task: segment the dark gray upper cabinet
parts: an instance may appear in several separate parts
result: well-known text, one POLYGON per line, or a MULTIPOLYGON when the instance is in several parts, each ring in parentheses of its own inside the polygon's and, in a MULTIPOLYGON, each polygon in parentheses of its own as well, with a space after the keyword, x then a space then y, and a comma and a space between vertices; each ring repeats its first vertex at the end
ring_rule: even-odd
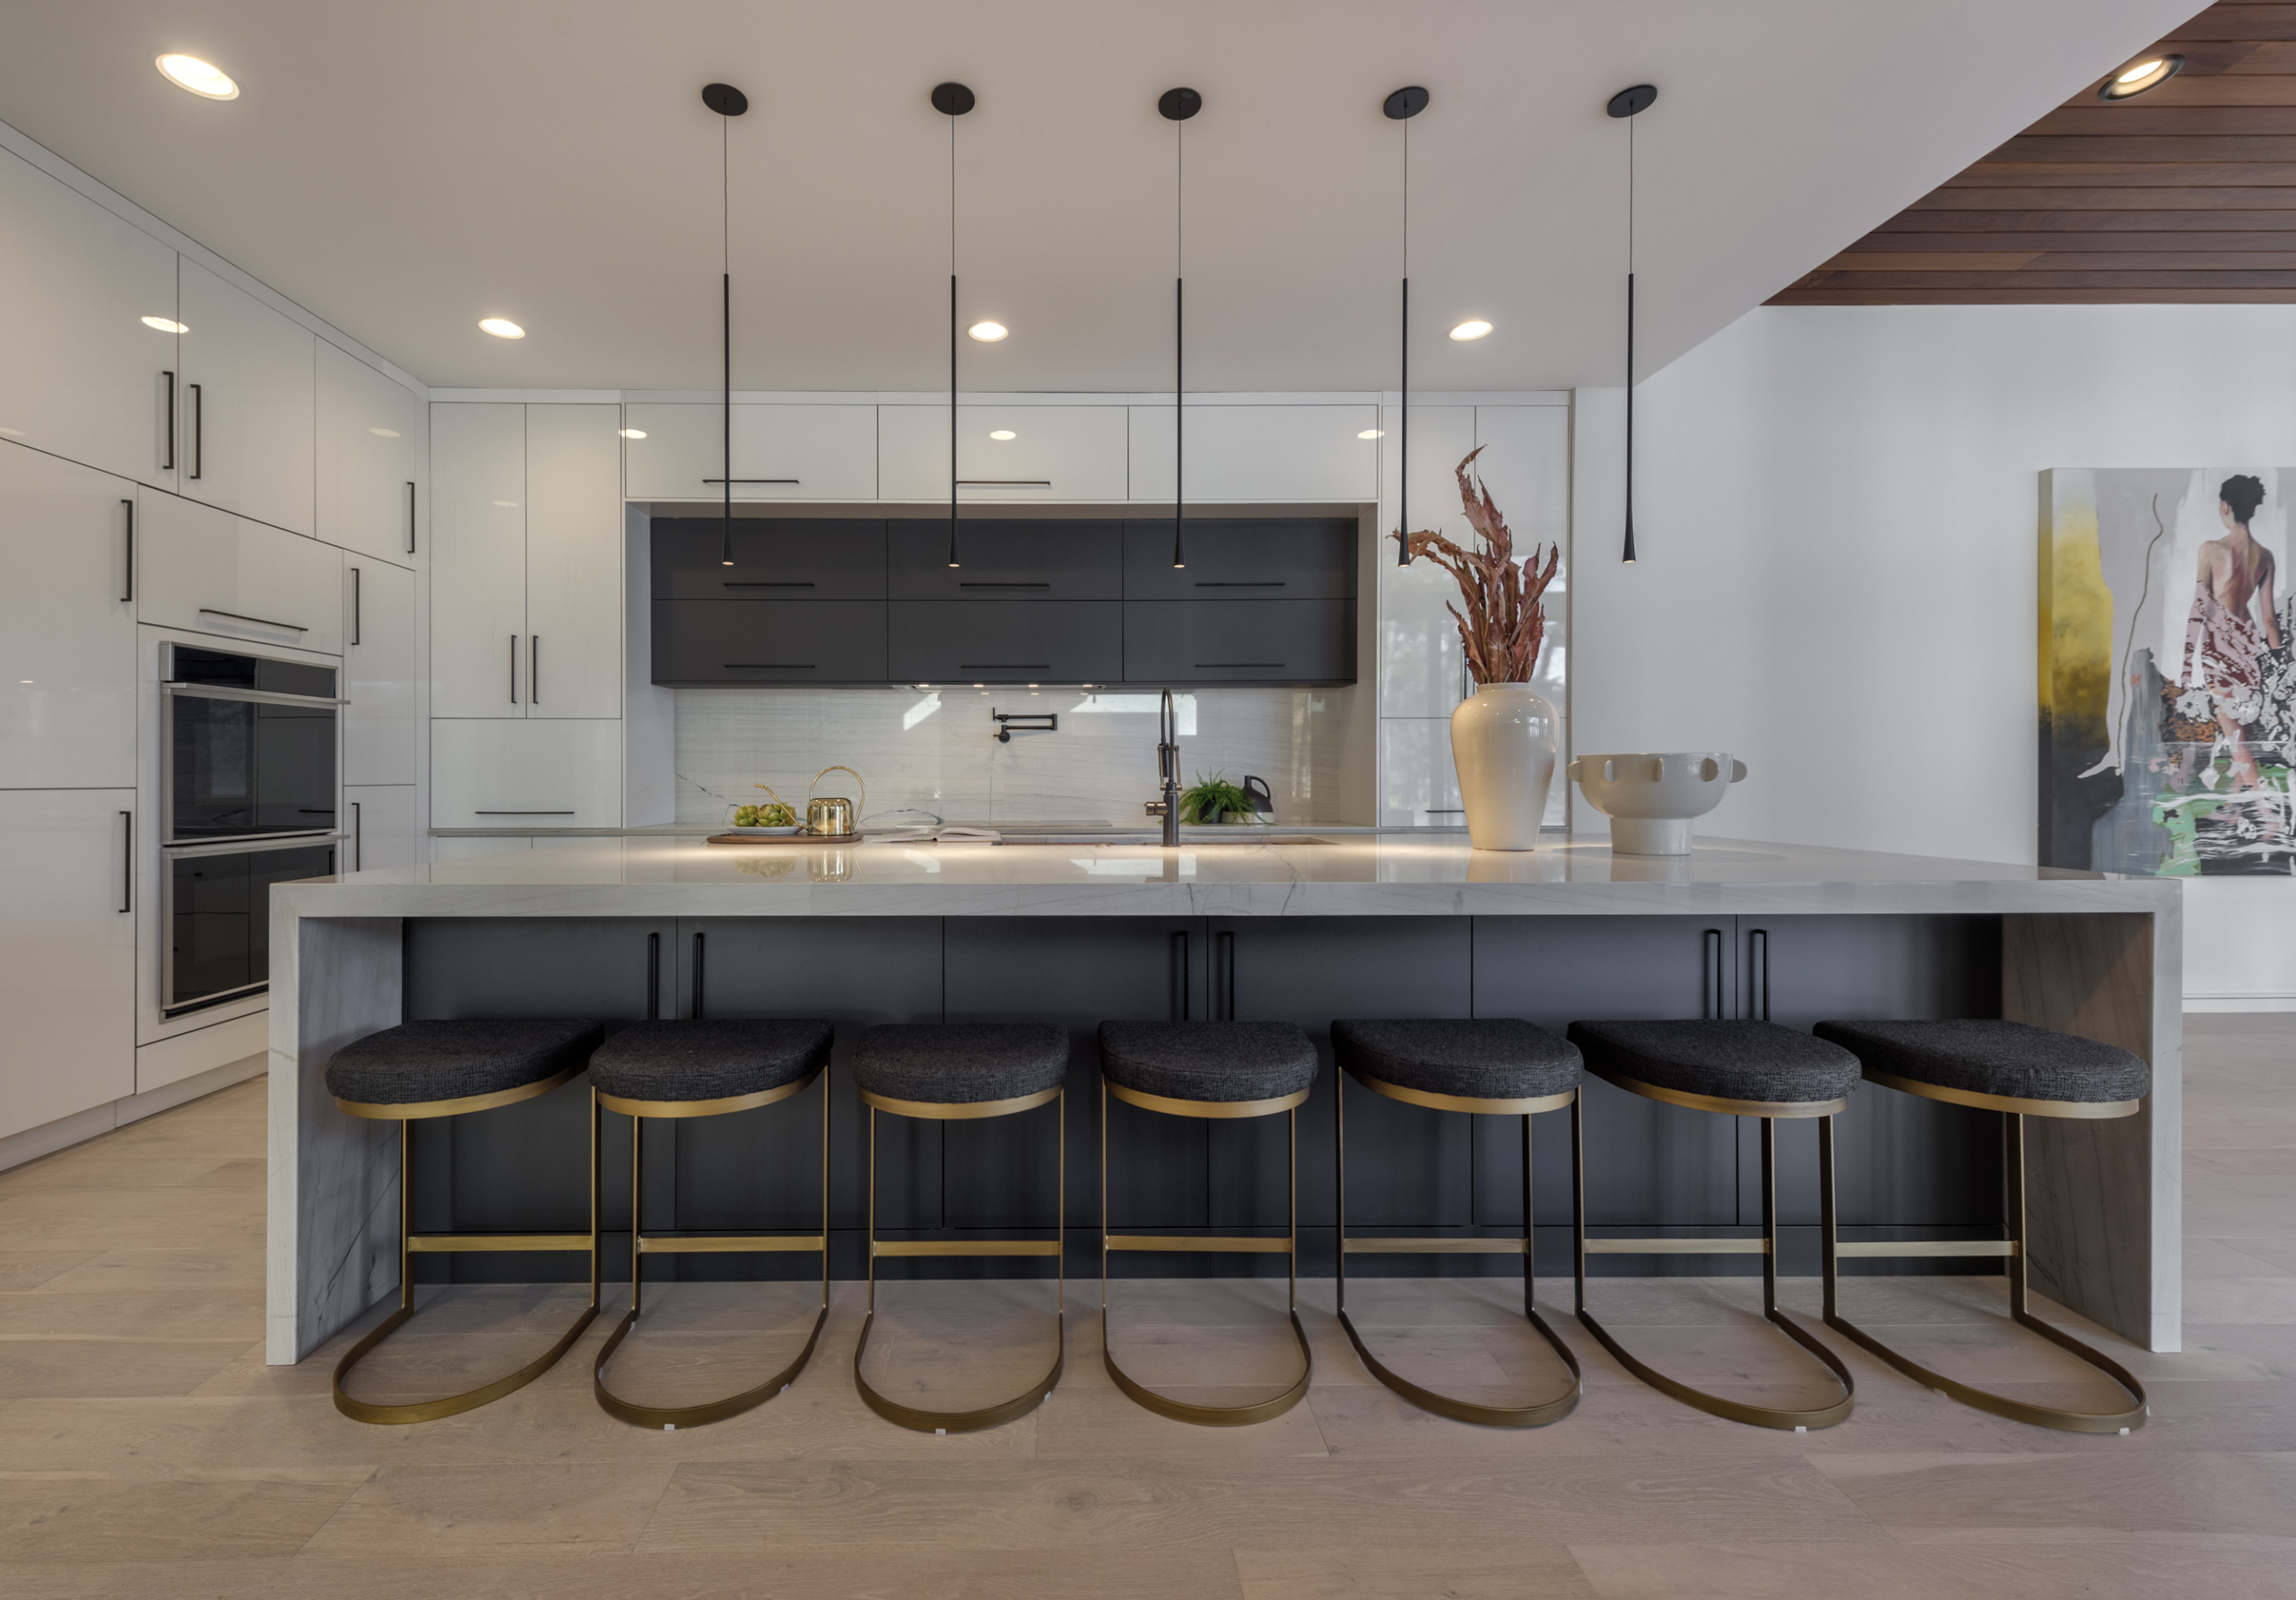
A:
POLYGON ((723 600, 656 599, 652 604, 652 680, 656 684, 795 683, 826 684, 882 683, 887 680, 886 607, 883 601, 723 600))
POLYGON ((888 659, 893 682, 1010 683, 1033 682, 1105 683, 1118 681, 1123 669, 1124 605, 1118 601, 1040 601, 996 599, 961 604, 896 600, 888 604, 888 659))
POLYGON ((1345 599, 1356 596, 1356 524, 1352 518, 1188 518, 1184 523, 1185 569, 1173 568, 1174 529, 1171 519, 1127 521, 1124 526, 1125 558, 1124 589, 1126 599, 1345 599))
POLYGON ((947 519, 900 519, 889 524, 889 593, 896 600, 1118 600, 1125 596, 1122 527, 1111 520, 1058 520, 960 519, 957 535, 960 567, 949 566, 950 530, 947 519))
POLYGON ((1125 682, 1152 684, 1345 683, 1356 679, 1356 603, 1352 600, 1250 600, 1213 601, 1127 601, 1125 606, 1125 682))
POLYGON ((657 518, 650 528, 654 600, 777 599, 861 600, 883 598, 886 593, 886 524, 880 520, 819 518, 794 519, 737 517, 733 521, 731 568, 723 564, 726 538, 721 518, 657 518))

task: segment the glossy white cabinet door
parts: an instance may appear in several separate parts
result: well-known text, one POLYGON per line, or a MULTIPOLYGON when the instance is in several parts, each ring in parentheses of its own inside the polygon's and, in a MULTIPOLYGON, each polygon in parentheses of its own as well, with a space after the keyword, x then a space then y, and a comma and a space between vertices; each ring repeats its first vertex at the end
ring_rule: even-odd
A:
POLYGON ((136 646, 129 548, 135 484, 23 448, 0 442, 0 785, 11 788, 133 786, 135 782, 136 646))
MULTIPOLYGON (((1186 496, 1190 501, 1368 501, 1376 497, 1379 454, 1378 439, 1359 437, 1378 426, 1376 407, 1367 404, 1324 405, 1191 405, 1187 412, 1186 496)), ((1136 500, 1169 500, 1175 491, 1173 409, 1170 405, 1130 407, 1130 498, 1136 500)))
POLYGON ((171 486, 165 373, 178 368, 178 339, 168 328, 150 326, 144 317, 171 324, 177 317, 176 252, 13 154, 0 152, 0 436, 144 483, 171 486))
MULTIPOLYGON (((735 478, 735 500, 869 500, 877 496, 877 409, 872 404, 735 404, 731 434, 735 478)), ((623 407, 623 428, 643 438, 624 438, 626 497, 634 500, 712 500, 722 496, 722 486, 709 481, 724 476, 721 406, 703 404, 633 404, 623 407)))
POLYGON ((1431 530, 1464 543, 1469 536, 1455 475, 1456 465, 1474 447, 1474 408, 1413 405, 1410 419, 1408 502, 1399 508, 1397 493, 1398 433, 1396 407, 1387 407, 1383 420, 1380 538, 1375 561, 1380 586, 1380 640, 1379 715, 1384 717, 1445 717, 1464 694, 1464 655, 1454 620, 1446 608, 1458 600, 1456 584, 1443 570, 1422 561, 1406 569, 1397 566, 1395 533, 1399 514, 1406 511, 1413 531, 1431 530))
POLYGON ((344 830, 349 836, 341 845, 345 871, 361 871, 411 865, 416 860, 415 789, 410 785, 345 787, 344 830))
POLYGON ((416 779, 417 731, 415 715, 415 574, 394 564, 355 554, 345 555, 344 578, 348 615, 344 649, 344 694, 351 703, 343 709, 344 782, 352 785, 412 785, 416 779))
POLYGON ((505 719, 434 719, 431 725, 431 825, 435 827, 615 827, 621 824, 621 725, 618 720, 505 719))
POLYGON ((222 636, 246 642, 288 646, 333 655, 342 653, 344 616, 343 552, 335 547, 161 491, 145 489, 139 492, 137 615, 140 622, 222 636))
POLYGON ((135 793, 131 789, 0 790, 0 1137, 127 1096, 135 1091, 135 917, 129 896, 156 892, 156 884, 132 884, 126 844, 135 793))
POLYGON ((528 496, 526 555, 528 716, 547 718, 617 717, 621 715, 623 541, 624 523, 621 491, 620 406, 601 404, 534 404, 526 408, 528 496))
POLYGON ((430 602, 430 715, 435 717, 520 717, 526 714, 526 536, 525 407, 517 404, 436 403, 430 406, 431 453, 429 580, 430 602))
MULTIPOLYGON (((1127 495, 1128 407, 1109 405, 1048 406, 962 404, 958 411, 958 456, 961 478, 974 482, 960 489, 961 500, 1045 501, 1121 500, 1127 495), (993 438, 997 431, 1013 434, 1010 440, 993 438)), ((949 491, 949 409, 945 406, 890 405, 879 408, 879 494, 883 500, 946 500, 949 491)))
POLYGON ((414 561, 413 525, 420 405, 413 392, 331 344, 317 344, 317 536, 344 548, 411 567, 414 561))
POLYGON ((184 467, 179 488, 190 498, 309 536, 315 528, 315 335, 189 260, 180 261, 178 298, 184 396, 181 430, 184 467))

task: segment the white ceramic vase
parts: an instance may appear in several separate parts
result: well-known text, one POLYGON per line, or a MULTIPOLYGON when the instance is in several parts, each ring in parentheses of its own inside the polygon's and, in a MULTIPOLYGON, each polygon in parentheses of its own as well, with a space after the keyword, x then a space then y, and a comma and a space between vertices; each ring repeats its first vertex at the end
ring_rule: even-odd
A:
POLYGON ((1536 848, 1556 761, 1557 718, 1553 707, 1526 683, 1488 683, 1456 708, 1450 718, 1452 752, 1473 847, 1477 849, 1524 851, 1536 848))

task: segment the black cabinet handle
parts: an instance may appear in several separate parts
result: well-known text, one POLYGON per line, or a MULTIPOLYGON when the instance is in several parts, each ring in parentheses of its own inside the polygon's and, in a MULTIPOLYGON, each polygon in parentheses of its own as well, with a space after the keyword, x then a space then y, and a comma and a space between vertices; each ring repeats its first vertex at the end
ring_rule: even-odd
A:
POLYGON ((698 930, 694 935, 693 944, 691 1003, 690 1013, 691 1019, 700 1020, 704 1018, 705 984, 704 970, 705 935, 698 930))
POLYGON ((165 457, 161 465, 161 470, 170 472, 176 469, 176 440, 178 429, 176 373, 170 370, 161 373, 166 384, 165 457))
POLYGON ((708 484, 722 485, 748 483, 752 484, 797 485, 802 481, 796 479, 762 478, 706 478, 701 481, 708 484))
POLYGON ((1286 587, 1285 580, 1197 580, 1194 587, 1286 587))
POLYGON ((416 483, 409 480, 406 483, 407 494, 407 537, 406 552, 413 555, 416 549, 416 519, 417 505, 416 483))
POLYGON ((528 691, 528 701, 530 705, 539 703, 539 683, 538 656, 539 636, 529 636, 530 657, 528 691))
POLYGON ((362 592, 361 570, 352 566, 350 570, 352 590, 352 613, 350 645, 356 647, 361 643, 362 592))
POLYGON ((784 664, 768 663, 759 664, 728 663, 720 665, 723 670, 817 670, 816 664, 784 664))
POLYGON ((352 872, 363 871, 363 828, 361 803, 352 802, 351 805, 352 815, 352 872))
POLYGON ((1757 928, 1749 932, 1749 996, 1754 1020, 1768 1021, 1770 1015, 1770 1000, 1769 935, 1767 930, 1757 928))
POLYGON ((199 615, 211 615, 258 625, 304 633, 311 630, 306 627, 201 606, 198 611, 199 615))
POLYGON ((965 581, 959 585, 963 588, 1023 589, 1050 589, 1053 586, 1049 581, 1017 581, 1006 582, 987 581, 965 581))
POLYGON ((1702 975, 1702 1015, 1709 1019, 1718 1019, 1726 1015, 1726 998, 1723 982, 1724 953, 1724 935, 1718 928, 1709 928, 1703 934, 1702 975))
POLYGON ((1246 668, 1266 669, 1281 669, 1288 664, 1282 662, 1231 662, 1227 663, 1196 663, 1195 667, 1199 670, 1213 669, 1239 669, 1246 668))
POLYGON ((1051 480, 957 480, 959 486, 1051 486, 1051 480))
POLYGON ((124 498, 120 502, 124 508, 125 524, 125 553, 126 561, 123 590, 120 599, 122 603, 133 603, 135 594, 135 501, 124 498))
POLYGON ((967 664, 960 663, 961 671, 992 670, 1028 670, 1050 671, 1050 664, 967 664))
POLYGON ((809 580, 723 580, 721 586, 728 588, 740 587, 816 587, 815 582, 809 580))
POLYGON ((570 810, 476 810, 471 814, 479 815, 528 816, 569 816, 576 814, 576 811, 570 810))
POLYGON ((1172 1021, 1189 1021, 1190 998, 1189 938, 1186 931, 1176 931, 1170 935, 1171 970, 1171 993, 1170 1005, 1172 1021))
POLYGON ((135 874, 135 836, 132 811, 123 810, 118 813, 123 824, 123 896, 119 912, 125 914, 132 911, 135 874))
POLYGON ((660 1013, 660 935, 658 931, 648 934, 648 1000, 647 1019, 650 1021, 658 1020, 660 1013))
POLYGON ((187 387, 190 403, 192 427, 192 445, 188 478, 197 480, 203 476, 204 457, 204 398, 201 384, 187 384, 187 387))
POLYGON ((1231 931, 1223 931, 1217 935, 1216 969, 1221 979, 1221 993, 1214 1004, 1218 1020, 1233 1022, 1235 1015, 1236 996, 1235 981, 1235 935, 1231 931))
POLYGON ((517 676, 517 657, 516 647, 517 636, 514 633, 509 636, 509 703, 518 704, 517 676))

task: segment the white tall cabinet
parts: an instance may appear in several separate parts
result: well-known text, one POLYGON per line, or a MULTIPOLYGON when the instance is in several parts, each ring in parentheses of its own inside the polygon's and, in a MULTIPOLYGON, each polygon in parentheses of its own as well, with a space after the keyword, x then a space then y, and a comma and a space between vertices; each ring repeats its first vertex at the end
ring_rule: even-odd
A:
POLYGON ((134 545, 135 484, 25 448, 0 442, 0 785, 11 789, 131 787, 135 784, 136 662, 134 545))
POLYGON ((412 569, 417 554, 418 465, 421 404, 408 389, 334 346, 323 343, 317 346, 316 424, 317 536, 348 550, 412 569))
POLYGON ((191 499, 306 535, 315 532, 315 427, 316 337, 310 331, 191 260, 180 260, 178 296, 183 394, 178 427, 181 491, 191 499))
POLYGON ((0 789, 0 1137, 14 1134, 128 1096, 135 1091, 135 898, 152 887, 135 881, 132 826, 134 789, 0 789))

